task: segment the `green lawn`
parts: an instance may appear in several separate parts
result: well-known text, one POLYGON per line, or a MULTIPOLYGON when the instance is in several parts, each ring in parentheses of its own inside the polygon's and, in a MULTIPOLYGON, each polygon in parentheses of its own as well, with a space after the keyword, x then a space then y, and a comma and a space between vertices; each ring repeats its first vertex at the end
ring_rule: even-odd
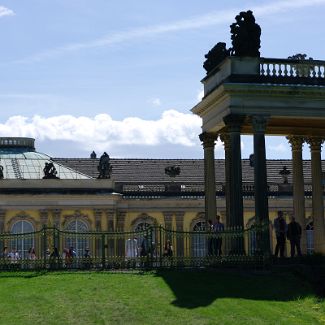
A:
POLYGON ((325 302, 316 297, 310 285, 288 273, 278 274, 263 274, 257 275, 229 272, 165 271, 154 273, 85 273, 79 272, 63 273, 24 273, 18 274, 0 273, 0 324, 25 324, 134 324, 197 324, 311 324, 325 324, 325 302))

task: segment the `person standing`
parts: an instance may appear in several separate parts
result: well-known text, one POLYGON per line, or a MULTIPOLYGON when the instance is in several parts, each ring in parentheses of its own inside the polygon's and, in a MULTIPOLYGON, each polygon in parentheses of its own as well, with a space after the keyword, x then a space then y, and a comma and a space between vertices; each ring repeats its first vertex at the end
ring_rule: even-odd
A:
POLYGON ((213 227, 214 231, 216 235, 215 242, 214 240, 215 246, 215 250, 216 256, 221 256, 222 254, 222 234, 224 231, 224 224, 220 222, 220 217, 218 214, 216 217, 216 222, 213 227))
POLYGON ((295 221, 295 219, 292 215, 291 220, 288 226, 287 233, 287 238, 289 239, 291 248, 291 257, 294 257, 295 253, 295 249, 296 247, 297 251, 298 256, 302 256, 300 245, 301 235, 302 233, 302 229, 299 223, 295 221))
POLYGON ((214 237, 213 228, 213 224, 211 219, 209 219, 208 222, 207 226, 208 238, 208 256, 213 256, 215 252, 214 251, 214 237))
POLYGON ((274 221, 274 227, 276 236, 276 240, 275 255, 277 257, 280 251, 280 257, 282 258, 284 257, 285 243, 286 239, 287 225, 285 220, 283 216, 283 212, 282 211, 278 211, 278 215, 276 219, 274 221))

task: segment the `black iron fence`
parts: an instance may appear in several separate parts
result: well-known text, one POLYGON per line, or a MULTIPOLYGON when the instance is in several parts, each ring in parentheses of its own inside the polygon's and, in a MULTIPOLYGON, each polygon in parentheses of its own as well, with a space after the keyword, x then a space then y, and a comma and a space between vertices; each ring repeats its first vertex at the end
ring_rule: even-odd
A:
POLYGON ((269 255, 268 243, 269 236, 268 227, 254 226, 249 229, 229 228, 218 232, 201 230, 188 232, 170 230, 160 227, 149 227, 143 230, 134 232, 81 232, 63 231, 53 227, 30 233, 14 234, 8 233, 0 234, 0 247, 1 251, 0 270, 14 270, 47 269, 53 270, 70 269, 140 269, 202 267, 240 265, 262 266, 268 261, 269 255))

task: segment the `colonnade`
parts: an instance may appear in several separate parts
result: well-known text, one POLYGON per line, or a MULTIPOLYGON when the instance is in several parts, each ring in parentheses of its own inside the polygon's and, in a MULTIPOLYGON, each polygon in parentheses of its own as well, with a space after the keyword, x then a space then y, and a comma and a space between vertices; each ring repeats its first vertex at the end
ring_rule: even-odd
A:
MULTIPOLYGON (((216 192, 214 162, 214 155, 215 141, 219 138, 224 143, 225 155, 225 173, 226 225, 243 227, 244 220, 243 215, 243 202, 241 156, 241 144, 240 140, 242 123, 246 117, 242 115, 229 115, 224 118, 225 126, 220 133, 204 132, 200 135, 204 150, 205 182, 205 213, 206 219, 214 219, 216 214, 216 192)), ((294 216, 303 228, 302 243, 302 249, 306 250, 305 215, 305 197, 302 152, 302 148, 304 141, 309 145, 311 153, 312 188, 312 211, 314 226, 314 252, 325 252, 325 233, 323 187, 322 182, 321 149, 325 137, 289 135, 287 137, 292 149, 293 200, 294 216)), ((254 177, 255 199, 255 217, 257 223, 269 224, 268 194, 265 139, 265 133, 268 120, 267 116, 258 115, 249 118, 254 140, 254 177)), ((265 250, 269 250, 270 246, 267 239, 265 250)))

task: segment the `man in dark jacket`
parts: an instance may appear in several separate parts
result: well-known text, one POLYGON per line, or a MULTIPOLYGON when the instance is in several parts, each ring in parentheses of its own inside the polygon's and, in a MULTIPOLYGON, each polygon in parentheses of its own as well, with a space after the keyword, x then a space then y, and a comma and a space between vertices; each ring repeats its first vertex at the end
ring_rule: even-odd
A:
POLYGON ((278 211, 278 216, 274 221, 274 227, 276 236, 276 240, 275 255, 277 257, 280 251, 280 257, 284 257, 285 243, 286 239, 287 225, 285 220, 283 216, 283 212, 282 211, 278 211))
POLYGON ((295 248, 297 248, 297 252, 298 256, 302 256, 301 252, 300 243, 302 231, 301 227, 299 223, 295 221, 295 219, 292 215, 290 223, 288 225, 287 233, 287 237, 290 241, 291 249, 291 257, 294 257, 295 253, 295 248))

